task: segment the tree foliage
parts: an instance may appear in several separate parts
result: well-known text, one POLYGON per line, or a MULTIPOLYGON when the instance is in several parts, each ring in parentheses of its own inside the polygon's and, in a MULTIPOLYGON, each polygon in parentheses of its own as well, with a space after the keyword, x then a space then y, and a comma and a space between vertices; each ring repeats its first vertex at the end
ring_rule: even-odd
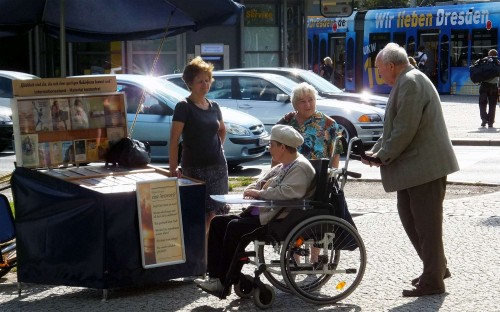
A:
POLYGON ((362 0, 360 1, 355 1, 356 7, 363 10, 382 8, 399 8, 417 6, 426 6, 435 5, 436 0, 382 0, 362 0))

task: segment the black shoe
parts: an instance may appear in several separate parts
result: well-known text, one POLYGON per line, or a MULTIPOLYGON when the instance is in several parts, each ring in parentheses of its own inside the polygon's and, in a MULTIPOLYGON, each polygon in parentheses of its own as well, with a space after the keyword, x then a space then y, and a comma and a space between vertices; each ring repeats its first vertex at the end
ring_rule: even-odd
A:
MULTIPOLYGON (((448 268, 446 268, 445 273, 443 279, 443 280, 448 278, 451 277, 451 273, 448 268)), ((417 285, 420 279, 420 277, 418 277, 414 279, 411 282, 412 286, 413 286, 417 285)))
POLYGON ((487 123, 486 122, 482 122, 481 125, 481 127, 485 127, 487 123))
POLYGON ((489 124, 488 127, 489 128, 493 128, 493 124, 489 124))

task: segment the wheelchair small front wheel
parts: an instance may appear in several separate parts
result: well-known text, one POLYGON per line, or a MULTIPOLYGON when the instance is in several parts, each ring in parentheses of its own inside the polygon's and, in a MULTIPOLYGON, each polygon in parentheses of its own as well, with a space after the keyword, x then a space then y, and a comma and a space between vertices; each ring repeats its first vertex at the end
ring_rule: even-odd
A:
POLYGON ((243 299, 247 299, 251 297, 254 294, 253 277, 252 277, 248 275, 243 275, 241 276, 240 277, 239 282, 234 285, 234 291, 237 296, 243 299))
POLYGON ((263 273, 266 278, 273 286, 282 291, 290 293, 290 290, 284 280, 281 273, 280 258, 280 251, 276 252, 274 246, 270 245, 260 245, 258 251, 258 258, 260 263, 266 263, 266 269, 263 273))
POLYGON ((361 281, 366 267, 366 250, 362 240, 356 229, 346 221, 339 218, 327 215, 320 215, 306 219, 293 228, 285 240, 281 252, 281 270, 285 281, 292 292, 305 301, 315 304, 332 304, 345 298, 354 291, 361 281), (305 252, 311 245, 318 248, 323 260, 320 265, 308 263, 303 259, 305 252))
POLYGON ((262 284, 262 286, 256 288, 253 295, 253 300, 256 306, 257 306, 261 309, 267 309, 271 307, 275 300, 276 295, 274 290, 271 286, 266 284, 262 284))

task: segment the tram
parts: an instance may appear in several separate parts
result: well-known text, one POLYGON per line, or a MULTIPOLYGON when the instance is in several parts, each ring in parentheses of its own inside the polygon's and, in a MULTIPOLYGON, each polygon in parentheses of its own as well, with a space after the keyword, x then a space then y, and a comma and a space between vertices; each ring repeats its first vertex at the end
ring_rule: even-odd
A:
POLYGON ((478 94, 478 86, 469 79, 469 66, 476 60, 485 56, 490 49, 498 49, 500 17, 500 2, 482 3, 475 2, 467 4, 357 11, 348 17, 340 18, 308 17, 308 57, 309 69, 314 70, 324 57, 329 56, 333 59, 337 80, 334 81, 337 86, 351 92, 369 91, 376 93, 389 93, 390 87, 385 85, 374 65, 376 54, 389 42, 396 42, 407 50, 409 56, 414 56, 419 46, 424 46, 428 58, 426 74, 430 77, 440 94, 458 94, 465 95, 478 94))

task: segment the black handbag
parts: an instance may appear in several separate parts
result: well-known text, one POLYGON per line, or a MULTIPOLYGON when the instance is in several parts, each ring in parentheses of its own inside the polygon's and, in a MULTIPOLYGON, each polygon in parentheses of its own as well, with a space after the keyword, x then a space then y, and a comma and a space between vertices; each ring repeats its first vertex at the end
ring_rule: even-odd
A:
POLYGON ((144 143, 137 140, 126 137, 121 139, 111 147, 106 155, 106 167, 110 164, 115 166, 117 164, 123 167, 143 167, 151 162, 150 147, 148 143, 144 143))

